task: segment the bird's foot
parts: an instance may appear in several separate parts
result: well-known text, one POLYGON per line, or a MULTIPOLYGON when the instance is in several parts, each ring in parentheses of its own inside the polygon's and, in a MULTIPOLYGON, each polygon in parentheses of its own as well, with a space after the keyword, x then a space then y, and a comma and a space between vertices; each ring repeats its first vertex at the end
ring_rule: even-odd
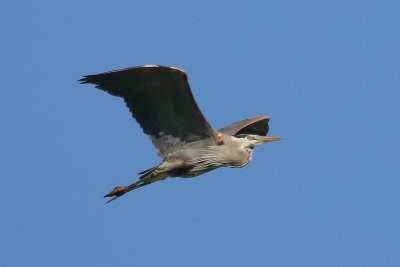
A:
POLYGON ((119 186, 117 187, 116 187, 109 193, 104 196, 104 198, 111 197, 107 202, 108 203, 114 200, 123 195, 129 191, 130 191, 128 186, 119 186))

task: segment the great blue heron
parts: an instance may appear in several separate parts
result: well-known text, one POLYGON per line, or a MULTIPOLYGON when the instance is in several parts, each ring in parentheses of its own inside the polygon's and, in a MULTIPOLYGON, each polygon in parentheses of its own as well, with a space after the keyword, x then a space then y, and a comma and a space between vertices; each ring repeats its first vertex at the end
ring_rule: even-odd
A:
POLYGON ((162 161, 159 165, 139 173, 139 180, 127 186, 118 186, 103 197, 110 197, 109 202, 134 189, 171 177, 180 177, 187 178, 197 176, 220 167, 228 167, 237 168, 245 166, 251 161, 254 147, 263 143, 281 140, 281 137, 267 137, 269 117, 265 116, 257 116, 234 123, 216 131, 210 125, 198 107, 192 95, 186 72, 178 68, 152 65, 148 65, 141 67, 133 67, 92 75, 88 75, 79 80, 82 83, 95 84, 97 88, 105 91, 115 96, 122 97, 134 117, 157 149, 162 161))

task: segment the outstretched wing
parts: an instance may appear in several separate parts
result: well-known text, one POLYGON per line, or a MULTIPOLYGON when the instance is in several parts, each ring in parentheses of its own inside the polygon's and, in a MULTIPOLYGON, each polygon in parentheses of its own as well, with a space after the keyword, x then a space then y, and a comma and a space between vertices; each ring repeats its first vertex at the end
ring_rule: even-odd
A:
POLYGON ((269 130, 269 126, 268 124, 270 117, 266 116, 258 116, 246 119, 234 123, 224 127, 218 130, 220 132, 234 136, 241 134, 251 134, 263 136, 266 136, 269 130))
POLYGON ((205 118, 199 108, 191 92, 186 73, 182 70, 176 68, 150 65, 140 67, 134 67, 92 75, 85 76, 79 81, 82 83, 88 83, 95 84, 97 88, 101 89, 115 96, 122 97, 130 110, 133 116, 142 128, 145 134, 149 135, 153 143, 159 151, 159 155, 164 157, 185 143, 189 143, 195 141, 210 138, 212 142, 218 143, 216 133, 205 118))

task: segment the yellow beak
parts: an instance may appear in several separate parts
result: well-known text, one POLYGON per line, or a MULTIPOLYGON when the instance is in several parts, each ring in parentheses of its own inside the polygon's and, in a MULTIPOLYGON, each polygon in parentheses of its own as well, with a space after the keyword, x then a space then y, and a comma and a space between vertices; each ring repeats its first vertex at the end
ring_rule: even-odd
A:
POLYGON ((272 142, 281 140, 284 138, 280 137, 261 137, 257 140, 261 142, 260 143, 272 142))

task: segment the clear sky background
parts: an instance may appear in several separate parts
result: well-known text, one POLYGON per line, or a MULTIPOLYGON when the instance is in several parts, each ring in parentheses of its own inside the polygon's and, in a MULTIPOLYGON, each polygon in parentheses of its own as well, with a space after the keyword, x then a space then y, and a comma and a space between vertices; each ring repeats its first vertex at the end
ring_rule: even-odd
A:
POLYGON ((266 266, 326 267, 335 266, 400 266, 400 174, 399 170, 400 104, 400 1, 339 0, 335 1, 152 1, 2 1, 0 5, 0 63, 1 79, 0 102, 0 186, 1 190, 0 249, 0 266, 139 266, 143 267, 266 266), (171 179, 132 192, 109 205, 101 197, 115 186, 127 184, 137 179, 136 173, 157 164, 159 160, 150 142, 132 118, 122 101, 90 86, 78 85, 77 80, 83 75, 143 64, 159 64, 184 68, 188 73, 194 94, 207 118, 217 128, 237 120, 256 115, 271 115, 270 135, 284 136, 286 140, 257 148, 252 163, 241 169, 220 169, 194 179, 171 179))

